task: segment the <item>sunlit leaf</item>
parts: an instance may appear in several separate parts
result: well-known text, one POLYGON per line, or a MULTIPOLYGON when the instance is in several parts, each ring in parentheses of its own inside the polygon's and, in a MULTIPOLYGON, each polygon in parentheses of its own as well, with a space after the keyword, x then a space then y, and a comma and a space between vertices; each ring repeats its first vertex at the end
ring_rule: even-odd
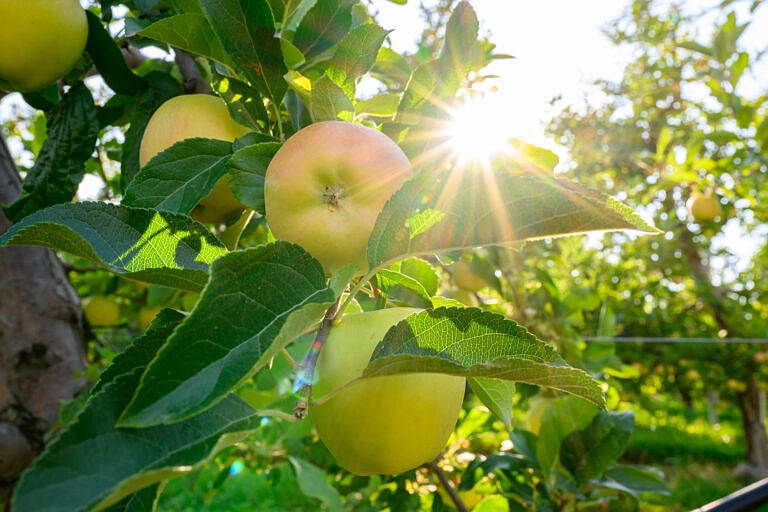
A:
POLYGON ((485 406, 501 421, 509 428, 511 427, 511 411, 514 403, 515 383, 510 381, 491 378, 478 377, 467 379, 472 389, 478 396, 485 406))
POLYGON ((572 367, 550 346, 513 321, 494 313, 474 308, 439 308, 412 315, 391 328, 373 352, 370 363, 363 373, 364 377, 410 372, 434 372, 471 377, 486 377, 527 383, 560 390, 583 398, 604 408, 603 393, 600 384, 583 371, 572 367))
POLYGON ((369 241, 367 257, 371 268, 406 256, 487 245, 507 245, 520 241, 599 231, 636 230, 654 233, 658 232, 628 207, 609 197, 570 181, 547 176, 516 176, 503 173, 485 173, 457 172, 438 179, 424 172, 409 181, 396 193, 381 212, 369 241), (441 215, 440 219, 424 230, 420 221, 413 227, 414 220, 421 219, 425 211, 434 211, 441 215))
POLYGON ((120 419, 120 425, 139 427, 176 422, 212 407, 266 364, 278 351, 321 320, 325 310, 335 299, 335 294, 326 284, 324 272, 320 264, 298 246, 283 241, 242 251, 233 252, 215 262, 211 270, 211 277, 192 313, 176 330, 143 375, 138 391, 120 419))
POLYGON ((125 277, 172 287, 198 291, 207 282, 209 265, 227 251, 208 229, 183 215, 95 202, 59 204, 38 212, 13 225, 0 239, 0 245, 38 245, 70 253, 87 259, 125 277))
POLYGON ((226 65, 230 64, 231 60, 213 31, 206 17, 201 13, 184 13, 158 20, 140 31, 140 35, 159 41, 192 53, 206 57, 226 65))

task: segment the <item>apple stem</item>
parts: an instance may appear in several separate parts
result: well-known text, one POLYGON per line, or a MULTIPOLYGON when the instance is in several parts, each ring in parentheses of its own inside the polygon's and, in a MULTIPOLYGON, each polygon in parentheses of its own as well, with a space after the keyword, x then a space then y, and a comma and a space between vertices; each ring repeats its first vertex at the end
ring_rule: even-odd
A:
POLYGON ((333 323, 340 311, 342 296, 339 296, 335 303, 326 311, 323 319, 310 348, 310 350, 302 364, 297 368, 298 372, 293 388, 298 397, 294 409, 294 415, 298 420, 305 419, 311 397, 311 391, 315 368, 321 350, 324 345, 333 323))
POLYGON ((453 484, 447 476, 443 469, 438 465, 436 461, 433 461, 427 464, 427 467, 436 475, 448 494, 459 512, 469 512, 469 510, 457 492, 453 484))

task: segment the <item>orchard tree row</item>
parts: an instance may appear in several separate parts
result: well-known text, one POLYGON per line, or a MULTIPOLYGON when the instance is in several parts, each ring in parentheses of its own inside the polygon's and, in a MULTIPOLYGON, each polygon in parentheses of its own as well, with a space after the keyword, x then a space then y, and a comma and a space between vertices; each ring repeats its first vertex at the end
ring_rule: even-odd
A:
MULTIPOLYGON (((22 49, 0 55, 0 89, 19 92, 46 124, 21 182, 8 154, 2 155, 1 278, 13 299, 0 302, 0 317, 11 326, 0 331, 4 365, 2 443, 14 457, 2 467, 2 483, 13 490, 13 510, 152 510, 169 480, 203 469, 214 457, 233 457, 293 475, 301 492, 330 510, 465 506, 470 490, 495 510, 562 509, 575 504, 636 510, 643 493, 665 491, 656 470, 618 464, 633 427, 632 413, 607 410, 601 371, 565 343, 570 338, 527 317, 527 308, 507 302, 467 308, 482 288, 501 295, 512 290, 508 263, 545 240, 593 232, 659 233, 629 207, 601 191, 619 193, 598 180, 594 189, 554 174, 555 155, 517 140, 487 165, 459 158, 449 135, 452 113, 477 94, 485 66, 502 56, 479 32, 477 16, 467 1, 439 5, 435 34, 416 56, 396 53, 366 4, 351 1, 183 0, 102 1, 83 10, 76 0, 0 2, 0 18, 14 21, 4 46, 22 49), (462 460, 460 437, 490 427, 513 443, 515 453, 477 452, 462 460), (510 430, 516 405, 542 388, 555 400, 542 401, 527 430, 510 430), (102 201, 72 201, 85 175, 103 179, 102 201), (111 299, 119 294, 129 302, 145 302, 149 314, 118 331, 126 311, 111 299), (63 271, 87 295, 85 333, 80 331, 78 301, 63 271), (132 335, 105 349, 103 339, 119 332, 132 335), (471 295, 448 297, 448 281, 471 295), (57 417, 57 401, 78 396, 57 417), (377 92, 363 95, 362 81, 375 82, 377 92), (53 334, 32 329, 42 317, 53 334)), ((701 202, 691 211, 706 215, 701 202)), ((535 277, 546 288, 546 274, 535 277)))

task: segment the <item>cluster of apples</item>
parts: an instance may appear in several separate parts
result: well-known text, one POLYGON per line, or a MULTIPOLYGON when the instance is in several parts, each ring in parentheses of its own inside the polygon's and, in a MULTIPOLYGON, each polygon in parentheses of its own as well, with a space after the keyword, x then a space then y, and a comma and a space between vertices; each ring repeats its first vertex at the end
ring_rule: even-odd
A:
MULTIPOLYGON (((342 466, 357 474, 397 474, 430 461, 440 453, 456 422, 465 391, 465 378, 441 374, 417 373, 358 380, 377 345, 390 327, 419 310, 408 308, 393 308, 346 315, 332 327, 317 364, 314 403, 309 410, 320 437, 342 466)), ((412 174, 410 161, 396 143, 376 129, 345 122, 330 121, 311 124, 289 137, 272 159, 264 178, 265 217, 275 237, 299 244, 319 260, 328 275, 346 265, 355 264, 360 275, 367 270, 366 247, 376 219, 386 202, 412 174)), ((14 20, 0 35, 0 90, 31 92, 53 83, 72 69, 85 49, 88 33, 87 16, 77 0, 3 0, 0 4, 0 17, 14 20)), ((146 166, 154 156, 181 140, 198 137, 233 141, 251 130, 233 120, 222 98, 209 95, 195 94, 174 97, 161 105, 148 122, 140 146, 140 165, 146 166)), ((199 222, 213 224, 228 223, 239 217, 246 207, 237 199, 224 176, 189 215, 199 222)), ((120 315, 119 305, 105 296, 87 299, 83 307, 93 325, 114 325, 120 315)))
MULTIPOLYGON (((390 308, 371 312, 348 314, 332 327, 317 362, 313 398, 317 404, 310 407, 310 413, 319 436, 342 466, 356 474, 397 474, 430 461, 438 455, 453 429, 463 400, 466 379, 450 375, 419 373, 371 378, 358 381, 376 346, 391 326, 418 310, 407 308, 390 308)), ((367 270, 366 247, 376 219, 386 202, 412 174, 410 162, 398 145, 380 131, 360 125, 337 121, 324 121, 307 126, 288 138, 272 159, 265 174, 264 186, 266 219, 275 237, 299 244, 320 261, 328 274, 348 264, 355 264, 361 272, 367 270)), ((194 137, 206 137, 231 141, 249 131, 233 120, 221 98, 197 94, 176 97, 163 104, 150 119, 141 144, 140 158, 143 165, 159 152, 178 141, 194 137)), ((244 207, 233 194, 224 177, 216 185, 210 195, 200 201, 191 215, 199 221, 213 223, 228 222, 239 216, 244 207)))

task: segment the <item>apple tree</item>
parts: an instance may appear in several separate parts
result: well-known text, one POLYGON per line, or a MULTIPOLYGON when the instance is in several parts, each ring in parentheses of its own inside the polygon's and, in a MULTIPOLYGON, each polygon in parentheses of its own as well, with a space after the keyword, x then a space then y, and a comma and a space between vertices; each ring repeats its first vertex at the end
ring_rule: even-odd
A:
MULTIPOLYGON (((701 339, 738 338, 765 339, 768 323, 761 286, 765 273, 765 193, 768 110, 763 89, 754 92, 757 69, 765 54, 742 43, 742 36, 750 29, 750 16, 762 3, 753 4, 739 23, 739 7, 717 8, 703 16, 675 7, 664 8, 651 1, 637 0, 623 18, 609 27, 608 33, 616 43, 640 49, 619 83, 597 83, 607 100, 581 111, 567 109, 551 124, 551 131, 570 151, 574 160, 572 175, 580 181, 620 195, 630 204, 643 205, 665 237, 637 239, 616 235, 591 252, 594 273, 587 277, 602 300, 602 331, 588 334, 701 339)), ((746 449, 747 473, 764 476, 768 470, 768 440, 760 412, 765 380, 764 345, 738 343, 711 343, 707 344, 627 345, 621 348, 622 359, 642 369, 641 383, 664 382, 688 401, 716 392, 733 398, 741 413, 746 449)))
MULTIPOLYGON (((465 392, 508 426, 515 401, 514 382, 564 395, 534 430, 514 438, 520 455, 477 458, 464 483, 483 474, 512 471, 503 500, 507 507, 563 507, 576 496, 595 503, 615 502, 634 507, 652 478, 615 466, 632 427, 630 414, 606 412, 601 383, 501 309, 469 307, 438 292, 452 260, 483 246, 498 251, 535 240, 610 231, 658 232, 627 206, 597 190, 555 175, 549 153, 519 141, 510 141, 510 153, 486 167, 457 159, 446 130, 452 114, 485 78, 482 70, 498 57, 492 43, 479 35, 477 16, 467 1, 452 5, 431 51, 405 56, 389 47, 389 28, 379 26, 365 4, 351 1, 179 0, 102 1, 88 7, 85 52, 69 71, 56 71, 58 81, 23 93, 25 102, 44 113, 47 133, 17 198, 2 207, 11 224, 0 237, 0 247, 38 246, 57 250, 75 269, 111 276, 111 285, 93 285, 102 295, 133 294, 147 303, 134 337, 113 354, 14 489, 13 510, 151 510, 168 480, 199 470, 218 453, 279 433, 280 449, 252 453, 294 475, 302 492, 337 510, 342 500, 324 471, 330 468, 359 495, 392 488, 373 477, 362 485, 352 475, 396 475, 390 505, 408 497, 403 483, 424 465, 457 506, 465 506, 442 466, 440 453, 460 416, 459 429, 470 429, 472 414, 460 411, 465 392), (103 201, 72 201, 86 172, 103 178, 103 201), (325 445, 303 443, 317 433, 325 445), (159 58, 136 52, 152 46, 159 58)), ((42 21, 57 17, 57 9, 26 9, 42 21)), ((0 84, 14 86, 0 66, 0 84)), ((26 59, 32 67, 46 60, 26 59)))

